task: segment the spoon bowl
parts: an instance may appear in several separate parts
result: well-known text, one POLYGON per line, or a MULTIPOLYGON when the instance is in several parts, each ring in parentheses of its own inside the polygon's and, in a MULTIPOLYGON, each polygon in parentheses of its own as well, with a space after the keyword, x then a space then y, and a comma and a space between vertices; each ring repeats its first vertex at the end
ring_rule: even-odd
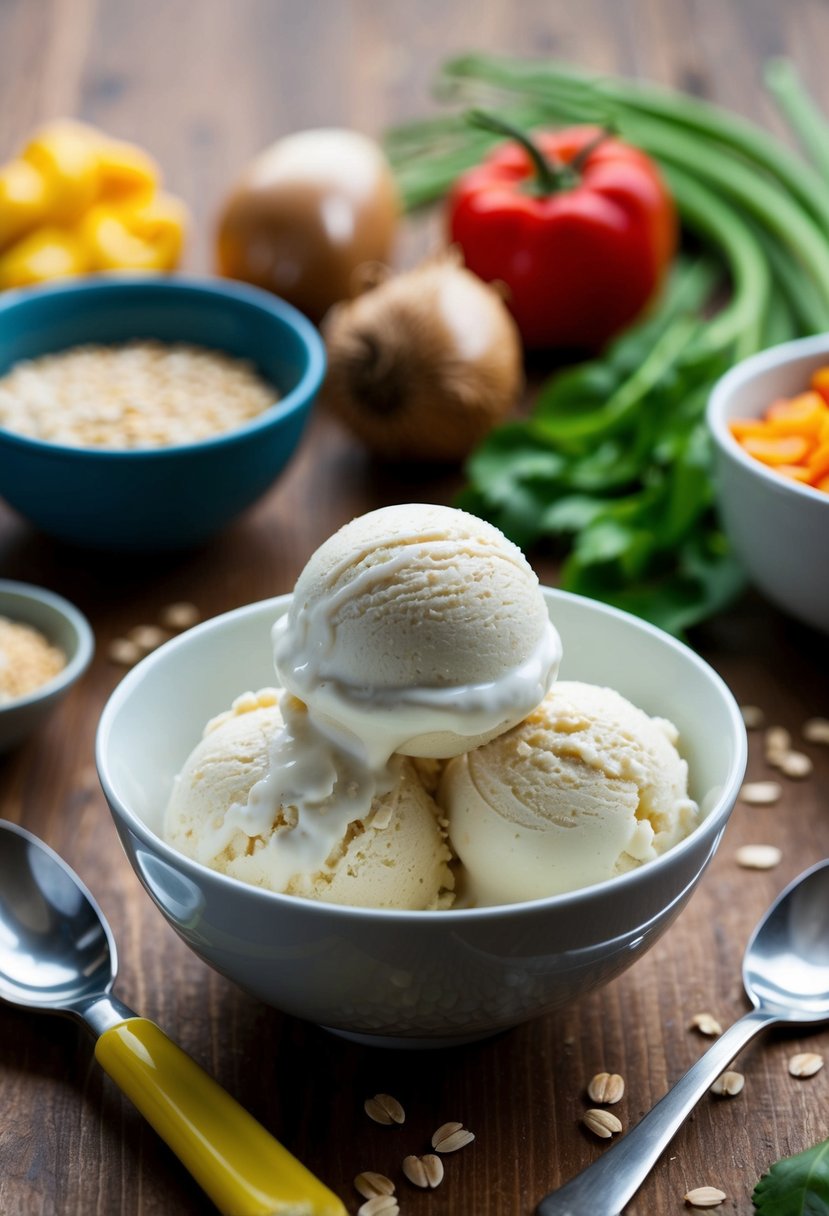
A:
POLYGON ((745 952, 742 971, 744 985, 753 1008, 727 1030, 655 1106, 638 1125, 575 1178, 540 1201, 536 1216, 617 1216, 634 1195, 695 1105, 738 1053, 759 1031, 775 1024, 811 1024, 829 1020, 829 858, 804 872, 778 896, 751 936, 745 952))
POLYGON ((811 868, 784 891, 755 930, 747 946, 743 963, 743 983, 753 1005, 775 1011, 780 1022, 805 1023, 829 1019, 829 859, 811 868))
POLYGON ((22 829, 3 824, 0 851, 0 999, 24 1008, 81 1016, 86 1002, 110 991, 117 971, 117 953, 111 932, 91 894, 58 856, 22 829))

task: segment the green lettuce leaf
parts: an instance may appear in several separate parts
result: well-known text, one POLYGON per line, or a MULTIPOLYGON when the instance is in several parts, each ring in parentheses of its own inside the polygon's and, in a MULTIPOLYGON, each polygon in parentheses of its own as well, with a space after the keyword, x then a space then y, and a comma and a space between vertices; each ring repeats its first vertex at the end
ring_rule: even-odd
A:
POLYGON ((800 1154, 777 1161, 756 1185, 752 1198, 756 1211, 760 1216, 829 1216, 829 1138, 800 1154))

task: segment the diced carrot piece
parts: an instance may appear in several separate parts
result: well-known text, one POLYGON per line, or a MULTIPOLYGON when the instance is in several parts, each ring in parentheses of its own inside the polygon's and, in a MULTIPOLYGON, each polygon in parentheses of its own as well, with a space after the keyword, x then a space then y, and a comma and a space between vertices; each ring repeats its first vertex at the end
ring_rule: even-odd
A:
POLYGON ((829 366, 820 367, 812 376, 811 381, 811 388, 816 391, 829 403, 829 366))
POLYGON ((819 445, 808 457, 806 466, 809 472, 809 478, 813 483, 818 480, 829 474, 829 440, 819 445))
POLYGON ((823 397, 817 392, 807 392, 787 400, 775 402, 767 411, 765 416, 770 428, 776 435, 806 435, 817 437, 826 418, 829 414, 829 407, 823 397))
POLYGON ((811 474, 808 466, 796 464, 781 464, 773 466, 774 471, 786 477, 796 481, 808 484, 811 480, 811 474))
POLYGON ((760 419, 734 419, 729 422, 729 428, 733 436, 740 442, 747 437, 769 437, 771 433, 767 423, 760 419))
POLYGON ((760 461, 769 465, 796 464, 804 460, 811 446, 806 438, 798 435, 769 437, 750 436, 741 441, 745 450, 760 461))

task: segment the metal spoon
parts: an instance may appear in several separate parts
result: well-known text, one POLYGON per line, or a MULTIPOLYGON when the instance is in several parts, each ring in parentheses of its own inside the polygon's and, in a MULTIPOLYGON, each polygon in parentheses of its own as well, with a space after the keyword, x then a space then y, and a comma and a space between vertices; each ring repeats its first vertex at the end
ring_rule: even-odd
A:
POLYGON ((776 1023, 810 1024, 829 1019, 829 859, 806 871, 782 892, 755 930, 747 946, 743 963, 743 982, 753 1008, 726 1031, 638 1125, 575 1178, 540 1201, 536 1216, 617 1216, 634 1195, 697 1102, 738 1053, 758 1032, 776 1023))
POLYGON ((94 1034, 96 1059, 156 1129, 223 1213, 234 1216, 275 1216, 302 1211, 310 1216, 346 1216, 345 1206, 151 1021, 139 1017, 111 994, 117 968, 116 949, 109 926, 91 895, 73 872, 51 849, 19 826, 0 820, 0 999, 26 1009, 64 1014, 79 1020, 94 1034))

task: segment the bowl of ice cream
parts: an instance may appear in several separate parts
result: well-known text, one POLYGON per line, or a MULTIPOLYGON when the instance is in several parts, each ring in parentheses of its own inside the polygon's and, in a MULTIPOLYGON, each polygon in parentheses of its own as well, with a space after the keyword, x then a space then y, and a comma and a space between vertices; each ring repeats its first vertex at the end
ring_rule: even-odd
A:
POLYGON ((383 1045, 440 1045, 483 1037, 563 1005, 615 977, 652 945, 684 906, 719 843, 744 773, 746 734, 735 702, 717 674, 689 648, 642 621, 601 604, 541 587, 520 552, 479 521, 446 524, 444 508, 395 508, 357 520, 316 551, 291 595, 252 604, 196 627, 146 658, 118 685, 101 718, 97 746, 98 771, 120 839, 141 882, 172 926, 204 960, 268 1004, 339 1032, 383 1045))
POLYGON ((88 621, 76 607, 64 598, 42 587, 11 580, 0 580, 0 752, 6 751, 20 743, 41 725, 87 668, 94 652, 94 637, 88 621))
MULTIPOLYGON (((829 633, 829 492, 797 479, 794 466, 781 462, 785 453, 772 454, 774 465, 754 457, 737 439, 731 428, 736 423, 757 420, 778 401, 808 394, 812 374, 829 364, 829 334, 784 343, 744 360, 723 376, 713 390, 706 417, 714 443, 715 481, 718 505, 727 536, 756 587, 777 607, 811 626, 829 633)), ((815 456, 823 456, 829 468, 829 437, 814 436, 815 456)), ((781 438, 788 443, 802 431, 802 426, 787 434, 787 427, 781 423, 781 438)))
POLYGON ((316 329, 298 311, 269 293, 232 281, 145 274, 139 277, 99 276, 4 293, 0 305, 0 496, 38 528, 60 539, 92 548, 149 551, 186 548, 203 542, 260 497, 274 483, 296 449, 324 373, 324 346, 316 329))

